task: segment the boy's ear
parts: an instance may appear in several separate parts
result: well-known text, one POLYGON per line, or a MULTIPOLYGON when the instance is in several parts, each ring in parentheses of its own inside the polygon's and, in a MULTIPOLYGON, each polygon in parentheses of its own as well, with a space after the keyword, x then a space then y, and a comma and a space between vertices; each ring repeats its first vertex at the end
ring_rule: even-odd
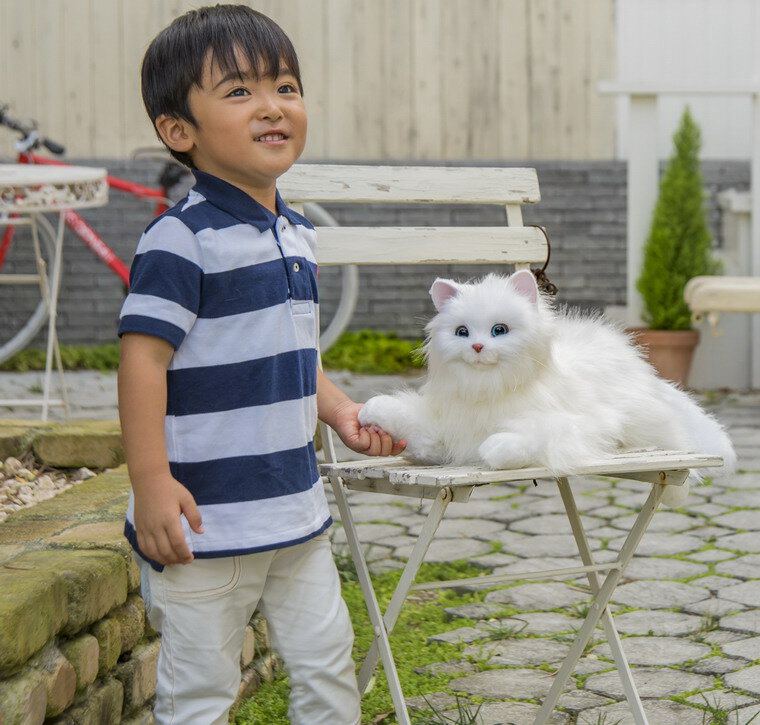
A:
POLYGON ((156 119, 155 124, 157 131, 166 145, 173 150, 182 153, 187 153, 193 148, 194 144, 189 122, 185 120, 163 114, 156 119))

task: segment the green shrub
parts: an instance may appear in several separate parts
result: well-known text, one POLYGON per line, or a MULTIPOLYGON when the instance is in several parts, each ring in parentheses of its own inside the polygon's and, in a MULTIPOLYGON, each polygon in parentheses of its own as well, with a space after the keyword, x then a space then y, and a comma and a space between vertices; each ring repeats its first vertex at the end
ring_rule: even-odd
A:
POLYGON ((691 313, 683 298, 684 287, 693 276, 717 274, 721 267, 711 256, 712 238, 708 227, 704 205, 703 179, 699 167, 700 131, 687 106, 681 119, 680 125, 673 138, 675 149, 661 180, 650 233, 645 246, 642 272, 636 285, 644 301, 643 319, 651 329, 686 330, 691 328, 691 313))
POLYGON ((329 350, 322 355, 323 366, 327 369, 341 369, 359 373, 376 374, 390 374, 399 373, 422 367, 424 363, 421 356, 421 341, 411 341, 399 339, 395 333, 385 333, 369 330, 344 333, 329 350))
MULTIPOLYGON (((60 350, 63 367, 67 370, 92 369, 104 371, 117 369, 119 360, 119 347, 117 343, 91 347, 85 346, 61 346, 60 350)), ((13 372, 24 372, 45 369, 45 350, 33 349, 26 349, 0 364, 0 371, 13 372)))

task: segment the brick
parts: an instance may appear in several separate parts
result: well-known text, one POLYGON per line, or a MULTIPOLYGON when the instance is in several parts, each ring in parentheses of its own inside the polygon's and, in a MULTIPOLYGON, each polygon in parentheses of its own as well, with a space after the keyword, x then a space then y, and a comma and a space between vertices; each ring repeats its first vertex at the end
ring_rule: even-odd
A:
POLYGON ((124 695, 122 685, 117 679, 109 678, 102 683, 90 686, 86 692, 81 702, 68 710, 62 715, 52 721, 51 725, 117 725, 121 722, 121 718, 124 695))
POLYGON ((111 618, 107 618, 99 621, 94 624, 91 631, 93 636, 97 639, 99 647, 98 666, 98 675, 102 676, 114 668, 118 660, 121 650, 121 636, 119 622, 111 618))
POLYGON ((63 425, 36 435, 32 445, 37 459, 51 466, 75 468, 84 466, 99 468, 111 468, 122 464, 125 460, 119 425, 112 421, 88 421, 78 425, 63 425))
POLYGON ((79 690, 95 681, 99 667, 99 646, 97 638, 89 634, 84 634, 60 644, 60 650, 73 667, 76 678, 76 689, 79 690))
POLYGON ((252 627, 249 624, 244 631, 243 644, 241 652, 240 663, 241 668, 247 667, 254 659, 256 648, 255 633, 252 627))
POLYGON ((137 647, 133 652, 129 660, 118 665, 115 671, 116 678, 122 683, 124 691, 124 710, 128 713, 136 711, 154 696, 156 687, 156 674, 157 662, 160 646, 160 640, 155 640, 148 644, 137 647))
POLYGON ((8 680, 0 681, 0 724, 5 725, 40 725, 44 722, 47 702, 47 690, 44 675, 35 669, 28 669, 20 674, 8 680))
POLYGON ((121 643, 120 654, 133 649, 141 640, 145 631, 145 608, 143 600, 137 595, 131 595, 123 605, 112 611, 110 615, 119 622, 120 627, 121 643))
POLYGON ((60 714, 73 702, 76 689, 76 674, 73 667, 58 648, 51 643, 29 661, 29 666, 41 672, 45 680, 47 693, 47 700, 46 717, 51 717, 60 714))

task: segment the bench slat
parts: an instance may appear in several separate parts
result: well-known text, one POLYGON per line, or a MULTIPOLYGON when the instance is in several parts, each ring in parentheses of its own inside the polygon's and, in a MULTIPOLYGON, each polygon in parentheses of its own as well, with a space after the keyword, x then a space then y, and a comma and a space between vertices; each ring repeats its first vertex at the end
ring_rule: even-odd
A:
POLYGON ((445 203, 509 204, 536 203, 541 201, 536 171, 530 168, 476 167, 410 167, 297 164, 278 180, 278 188, 283 198, 290 202, 334 202, 445 203))
POLYGON ((500 263, 543 263, 547 255, 546 241, 541 231, 533 227, 320 227, 317 257, 319 265, 362 264, 366 265, 397 264, 500 263))

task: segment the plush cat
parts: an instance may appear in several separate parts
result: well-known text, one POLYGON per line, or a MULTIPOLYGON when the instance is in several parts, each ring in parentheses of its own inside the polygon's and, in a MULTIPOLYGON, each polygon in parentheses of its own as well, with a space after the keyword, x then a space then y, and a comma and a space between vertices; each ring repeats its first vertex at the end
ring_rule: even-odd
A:
MULTIPOLYGON (((428 376, 419 392, 405 391, 373 397, 363 406, 358 420, 365 426, 377 425, 408 444, 404 455, 419 462, 484 465, 496 470, 541 465, 558 474, 572 474, 576 467, 620 450, 652 447, 715 454, 724 458, 724 472, 734 469, 735 455, 730 440, 719 423, 676 386, 659 378, 624 333, 599 317, 555 310, 538 290, 533 273, 523 269, 508 277, 493 275, 471 284, 437 278, 429 291, 438 314, 426 325, 428 376)), ((671 506, 682 505, 689 489, 685 486, 667 486, 663 502, 671 506)), ((700 475, 693 470, 690 480, 700 480, 700 475)))

